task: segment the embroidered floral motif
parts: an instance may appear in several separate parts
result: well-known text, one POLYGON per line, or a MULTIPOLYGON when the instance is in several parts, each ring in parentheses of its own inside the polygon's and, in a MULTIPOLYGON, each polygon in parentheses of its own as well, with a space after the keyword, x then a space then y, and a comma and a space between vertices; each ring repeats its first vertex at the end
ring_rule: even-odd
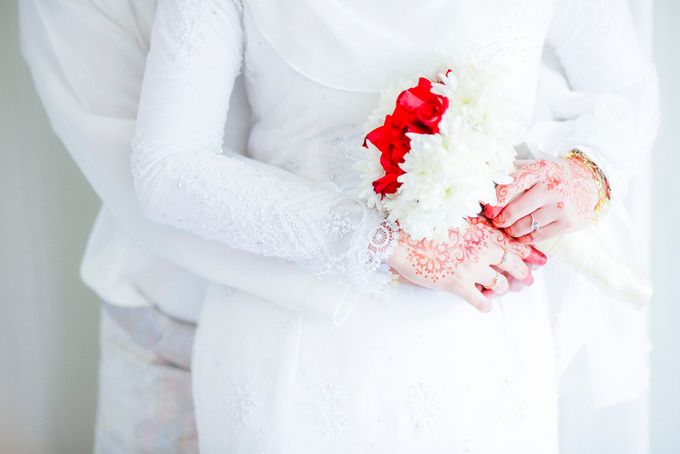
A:
POLYGON ((233 381, 230 386, 227 403, 228 407, 228 411, 236 426, 248 426, 250 415, 251 417, 252 412, 257 406, 253 398, 248 384, 236 381, 233 381))
POLYGON ((518 392, 517 385, 512 382, 509 378, 505 378, 499 386, 499 394, 497 400, 499 404, 499 411, 502 420, 508 428, 513 428, 520 427, 523 423, 525 418, 524 409, 521 397, 518 392))
POLYGON ((324 233, 331 235, 337 238, 341 238, 349 233, 354 229, 350 218, 347 213, 336 211, 331 213, 330 213, 323 227, 324 233))
POLYGON ((422 435, 433 429, 440 409, 437 402, 437 398, 429 386, 421 382, 411 388, 409 392, 409 396, 406 405, 414 430, 418 435, 422 435))
POLYGON ((169 28, 170 33, 173 40, 173 57, 176 61, 181 62, 188 63, 199 47, 204 41, 204 37, 200 27, 198 25, 199 21, 216 7, 215 2, 211 0, 180 0, 176 1, 160 0, 158 8, 163 8, 171 17, 173 26, 169 28), (175 7, 170 9, 173 4, 175 7))
POLYGON ((341 431, 347 426, 350 407, 349 406, 349 393, 346 387, 342 384, 324 384, 318 386, 314 392, 313 411, 319 424, 326 430, 341 431))

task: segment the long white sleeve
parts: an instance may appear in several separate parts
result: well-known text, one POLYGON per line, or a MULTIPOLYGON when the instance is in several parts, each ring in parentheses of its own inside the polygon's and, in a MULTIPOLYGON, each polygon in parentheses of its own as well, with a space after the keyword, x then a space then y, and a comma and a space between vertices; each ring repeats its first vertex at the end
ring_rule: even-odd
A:
POLYGON ((159 4, 153 29, 138 117, 137 137, 133 149, 133 173, 141 208, 151 218, 249 252, 295 261, 318 274, 337 274, 360 286, 368 286, 372 273, 381 262, 396 231, 386 227, 379 214, 366 208, 365 204, 328 185, 318 186, 298 176, 275 167, 222 150, 222 138, 232 86, 241 66, 243 36, 240 11, 233 2, 226 0, 195 2, 167 0, 159 4))
POLYGON ((558 157, 573 148, 583 149, 604 172, 610 182, 613 203, 624 199, 629 179, 635 175, 642 158, 650 152, 658 124, 658 83, 654 67, 638 36, 626 0, 557 0, 547 42, 553 49, 567 76, 569 87, 557 73, 544 70, 542 77, 554 121, 539 122, 530 130, 528 144, 535 153, 558 157))
POLYGON ((165 260, 171 262, 208 281, 223 284, 290 307, 329 317, 340 316, 351 304, 355 295, 350 287, 326 280, 321 280, 298 268, 274 259, 233 249, 221 243, 151 221, 140 210, 130 172, 130 145, 133 135, 147 49, 148 33, 144 8, 153 8, 152 2, 135 5, 119 2, 117 11, 105 11, 91 2, 20 0, 22 50, 53 128, 88 181, 118 224, 135 244, 165 260), (132 15, 137 6, 142 11, 132 15))

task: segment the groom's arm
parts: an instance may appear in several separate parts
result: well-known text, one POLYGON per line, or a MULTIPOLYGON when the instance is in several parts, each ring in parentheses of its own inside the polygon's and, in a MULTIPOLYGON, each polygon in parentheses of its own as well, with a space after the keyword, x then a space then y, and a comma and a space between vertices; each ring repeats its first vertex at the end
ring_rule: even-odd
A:
POLYGON ((22 47, 36 86, 54 129, 85 176, 107 208, 130 237, 141 246, 207 280, 226 285, 281 304, 291 309, 305 311, 338 320, 341 309, 350 306, 355 295, 350 287, 334 282, 321 280, 289 263, 232 249, 224 245, 148 220, 140 210, 134 189, 130 167, 131 142, 135 128, 135 119, 147 52, 146 37, 131 32, 132 23, 121 24, 91 2, 20 0, 22 47))

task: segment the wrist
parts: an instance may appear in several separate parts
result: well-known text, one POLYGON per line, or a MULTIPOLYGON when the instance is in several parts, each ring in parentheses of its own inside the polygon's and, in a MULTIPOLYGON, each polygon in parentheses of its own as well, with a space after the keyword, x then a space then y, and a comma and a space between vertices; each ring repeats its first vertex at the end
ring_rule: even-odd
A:
POLYGON ((611 195, 610 187, 607 178, 598 166, 583 152, 577 149, 574 149, 562 157, 564 159, 586 171, 590 177, 594 185, 594 189, 596 200, 593 210, 592 222, 596 223, 600 216, 606 213, 610 203, 611 195))

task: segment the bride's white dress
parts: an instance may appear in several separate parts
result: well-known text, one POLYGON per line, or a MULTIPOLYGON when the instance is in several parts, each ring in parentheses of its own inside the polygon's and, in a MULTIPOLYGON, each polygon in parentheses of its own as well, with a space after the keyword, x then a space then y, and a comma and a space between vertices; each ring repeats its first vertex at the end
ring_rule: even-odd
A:
MULTIPOLYGON (((314 285, 304 303, 293 304, 283 295, 266 300, 215 285, 207 293, 195 345, 194 393, 201 450, 208 453, 497 453, 548 454, 557 452, 556 382, 547 293, 540 277, 532 288, 498 300, 491 314, 480 314, 453 295, 402 285, 374 297, 364 291, 388 275, 379 266, 388 251, 369 252, 369 245, 385 233, 380 216, 349 194, 355 181, 347 149, 361 144, 362 125, 377 103, 377 91, 386 84, 440 65, 445 55, 467 48, 501 55, 530 128, 542 49, 546 42, 553 46, 574 87, 583 91, 578 115, 565 113, 565 120, 531 131, 532 152, 558 155, 575 146, 583 149, 605 170, 615 191, 624 187, 629 156, 636 151, 634 138, 644 110, 640 95, 649 84, 649 64, 641 52, 624 2, 616 0, 550 1, 493 0, 429 2, 348 0, 344 2, 233 0, 163 0, 158 7, 140 107, 132 167, 141 205, 149 217, 240 249, 284 260, 324 276, 328 286, 314 285), (246 158, 222 149, 222 137, 232 84, 243 67, 254 118, 246 158), (612 124, 624 125, 614 148, 587 133, 612 124), (613 121, 608 105, 630 114, 613 121)), ((245 268, 244 275, 256 281, 264 270, 245 268)))

